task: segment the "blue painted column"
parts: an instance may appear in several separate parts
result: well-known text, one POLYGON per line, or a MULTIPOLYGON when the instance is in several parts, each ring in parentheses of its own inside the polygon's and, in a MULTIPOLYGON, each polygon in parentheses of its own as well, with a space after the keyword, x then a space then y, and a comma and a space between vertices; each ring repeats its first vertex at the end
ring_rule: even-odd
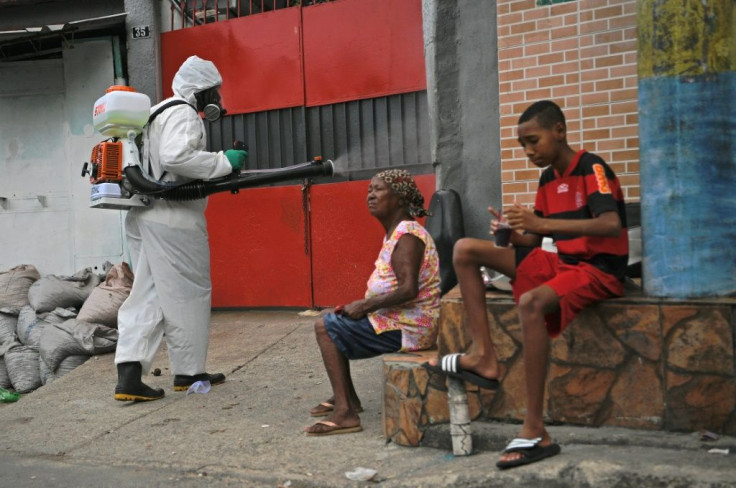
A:
POLYGON ((641 203, 643 248, 643 285, 645 294, 656 297, 677 298, 717 297, 736 294, 736 37, 734 0, 640 0, 638 4, 639 108, 641 203))

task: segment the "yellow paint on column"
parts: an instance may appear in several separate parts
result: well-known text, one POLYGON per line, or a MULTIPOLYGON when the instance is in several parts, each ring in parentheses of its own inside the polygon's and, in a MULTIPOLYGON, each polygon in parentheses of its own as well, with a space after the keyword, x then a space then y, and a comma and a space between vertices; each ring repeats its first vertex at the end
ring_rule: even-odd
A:
POLYGON ((640 0, 637 7, 638 11, 638 73, 640 78, 647 78, 657 76, 692 76, 736 70, 736 10, 734 0, 640 0))

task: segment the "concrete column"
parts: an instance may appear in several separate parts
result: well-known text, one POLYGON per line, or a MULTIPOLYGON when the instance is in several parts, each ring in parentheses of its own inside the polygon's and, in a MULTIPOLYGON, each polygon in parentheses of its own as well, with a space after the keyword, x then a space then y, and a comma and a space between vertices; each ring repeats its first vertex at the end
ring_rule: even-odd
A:
POLYGON ((430 129, 431 156, 436 169, 438 189, 453 189, 461 194, 466 236, 488 238, 490 216, 486 210, 489 205, 498 208, 501 204, 501 176, 496 14, 496 2, 472 0, 423 0, 423 22, 430 129))
POLYGON ((686 298, 726 296, 736 293, 736 112, 734 98, 736 94, 736 10, 733 0, 640 0, 638 4, 639 110, 642 212, 643 260, 643 284, 645 293, 655 297, 686 298))
POLYGON ((125 11, 127 12, 126 23, 126 35, 128 84, 140 92, 144 93, 150 97, 153 105, 162 99, 160 68, 161 64, 160 53, 161 16, 159 14, 160 2, 148 0, 124 0, 125 11), (133 33, 134 28, 146 27, 150 27, 150 37, 133 39, 133 33))

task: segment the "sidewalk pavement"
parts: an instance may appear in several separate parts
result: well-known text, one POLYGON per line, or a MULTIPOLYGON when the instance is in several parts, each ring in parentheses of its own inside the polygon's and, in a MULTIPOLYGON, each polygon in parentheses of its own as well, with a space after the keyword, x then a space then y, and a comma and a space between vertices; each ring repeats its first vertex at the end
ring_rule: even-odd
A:
POLYGON ((166 389, 166 398, 148 403, 125 403, 112 400, 116 377, 113 353, 94 357, 65 376, 21 398, 16 404, 0 404, 0 485, 17 487, 168 486, 358 487, 379 483, 385 487, 484 487, 529 486, 560 487, 736 487, 736 438, 728 437, 702 442, 698 434, 653 432, 622 429, 551 426, 548 431, 563 446, 561 455, 526 467, 500 471, 494 466, 499 452, 520 426, 481 421, 472 423, 475 455, 452 457, 448 424, 435 426, 427 433, 426 442, 434 447, 408 448, 385 442, 382 436, 382 364, 379 358, 350 363, 355 385, 364 407, 362 433, 318 437, 307 437, 301 429, 315 421, 308 410, 332 394, 314 337, 312 317, 301 317, 294 311, 220 311, 213 314, 208 371, 227 373, 227 381, 203 395, 174 392, 164 346, 153 366, 162 370, 162 376, 147 376, 148 384, 166 389), (362 467, 378 471, 372 482, 351 481, 345 474, 362 467), (714 448, 731 454, 708 453, 714 448))

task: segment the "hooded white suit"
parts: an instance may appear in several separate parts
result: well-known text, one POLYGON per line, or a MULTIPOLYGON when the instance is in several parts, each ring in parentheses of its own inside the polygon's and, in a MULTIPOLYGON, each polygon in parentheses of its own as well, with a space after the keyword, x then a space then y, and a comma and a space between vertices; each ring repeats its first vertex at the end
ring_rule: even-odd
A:
MULTIPOLYGON (((115 358, 116 363, 141 362, 143 374, 147 374, 165 333, 172 374, 191 376, 204 373, 209 340, 211 300, 210 255, 205 217, 206 199, 190 201, 153 200, 151 206, 130 209, 126 218, 126 236, 131 255, 135 277, 130 295, 120 308, 118 315, 119 338, 115 358)), ((149 171, 156 180, 175 181, 216 178, 231 174, 232 168, 223 152, 206 152, 206 135, 204 125, 196 110, 184 103, 167 108, 144 130, 142 159, 145 171, 149 171)), ((151 112, 173 99, 182 99, 196 107, 195 93, 221 84, 222 78, 213 63, 192 56, 183 63, 172 82, 174 96, 153 107, 151 112)))

